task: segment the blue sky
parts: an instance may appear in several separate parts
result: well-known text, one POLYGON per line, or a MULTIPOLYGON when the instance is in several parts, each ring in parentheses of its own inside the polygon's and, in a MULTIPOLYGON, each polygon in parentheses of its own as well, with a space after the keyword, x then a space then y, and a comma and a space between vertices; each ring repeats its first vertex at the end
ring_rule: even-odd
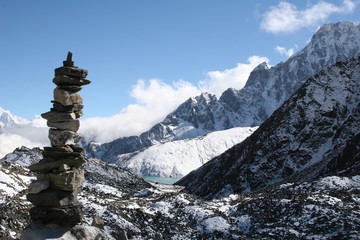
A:
POLYGON ((109 126, 109 130, 124 135, 139 133, 163 118, 179 104, 190 97, 206 91, 219 95, 228 87, 241 88, 252 68, 263 61, 267 61, 271 66, 284 61, 293 53, 303 48, 321 24, 347 20, 359 23, 360 9, 358 0, 290 1, 265 0, 261 1, 219 0, 167 0, 99 1, 91 0, 83 1, 13 0, 0 0, 0 106, 16 115, 30 119, 50 109, 54 85, 52 81, 54 68, 61 66, 68 51, 73 52, 73 59, 76 65, 89 71, 88 79, 94 81, 80 92, 84 99, 84 129, 94 128, 99 125, 109 126))

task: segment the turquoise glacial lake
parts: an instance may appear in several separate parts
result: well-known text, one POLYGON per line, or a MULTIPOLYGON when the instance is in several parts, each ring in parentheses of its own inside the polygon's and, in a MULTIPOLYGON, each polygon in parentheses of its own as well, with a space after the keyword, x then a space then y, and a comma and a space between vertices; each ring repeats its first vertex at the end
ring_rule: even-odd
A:
POLYGON ((175 183, 177 181, 181 179, 179 178, 175 178, 159 177, 147 176, 143 176, 143 179, 147 181, 158 182, 158 183, 171 185, 175 183))

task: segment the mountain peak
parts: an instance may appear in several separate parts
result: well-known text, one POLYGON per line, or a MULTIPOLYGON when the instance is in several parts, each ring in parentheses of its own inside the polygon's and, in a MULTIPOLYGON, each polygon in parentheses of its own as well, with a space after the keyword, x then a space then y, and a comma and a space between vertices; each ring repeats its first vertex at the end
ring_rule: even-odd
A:
POLYGON ((359 170, 359 147, 353 147, 359 145, 360 127, 358 123, 360 119, 360 55, 348 60, 337 63, 328 68, 324 69, 312 77, 259 127, 257 131, 245 140, 186 176, 177 183, 186 186, 186 191, 206 198, 220 197, 225 194, 251 192, 267 188, 286 181, 310 181, 317 178, 340 173, 339 169, 329 169, 329 165, 336 165, 348 166, 347 169, 341 169, 342 172, 352 173, 359 170), (357 165, 345 163, 357 161, 357 165), (348 154, 351 147, 353 150, 348 154))

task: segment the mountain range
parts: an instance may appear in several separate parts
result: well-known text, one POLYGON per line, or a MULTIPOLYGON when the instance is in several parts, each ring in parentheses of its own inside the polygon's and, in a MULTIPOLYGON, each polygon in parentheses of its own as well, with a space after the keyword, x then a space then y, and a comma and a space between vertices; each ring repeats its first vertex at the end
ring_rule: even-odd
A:
MULTIPOLYGON (((285 62, 280 63, 273 67, 263 63, 256 67, 251 73, 245 87, 239 90, 228 88, 218 100, 214 94, 203 93, 199 96, 189 98, 161 122, 155 125, 149 130, 138 136, 124 137, 104 144, 90 143, 83 144, 88 156, 98 158, 111 163, 116 163, 128 169, 132 166, 146 166, 139 172, 139 167, 133 171, 144 175, 149 175, 169 177, 174 175, 179 176, 185 173, 172 174, 168 170, 167 174, 158 169, 149 170, 149 165, 153 166, 168 163, 161 158, 157 159, 158 152, 162 152, 169 155, 175 152, 186 152, 186 144, 182 144, 185 148, 181 151, 165 147, 161 150, 151 150, 151 148, 160 149, 165 142, 176 141, 202 136, 211 132, 231 129, 235 127, 251 127, 260 125, 310 77, 317 73, 323 68, 356 55, 360 52, 360 26, 350 22, 341 22, 333 24, 325 24, 316 32, 306 47, 296 53, 285 62), (148 155, 146 160, 140 156, 145 150, 148 155), (154 159, 150 163, 147 159, 154 159)), ((184 155, 171 155, 175 158, 183 159, 184 155)), ((186 162, 190 162, 195 155, 191 155, 186 162)), ((174 168, 173 164, 165 167, 174 168)), ((197 151, 196 155, 201 153, 197 151)))
MULTIPOLYGON (((85 214, 82 225, 90 225, 94 216, 100 216, 108 233, 118 239, 124 230, 130 239, 354 239, 360 239, 359 205, 360 194, 360 79, 359 26, 348 22, 322 26, 306 47, 288 60, 273 67, 261 63, 251 74, 244 90, 227 89, 219 99, 208 93, 189 99, 154 128, 138 137, 123 138, 103 145, 93 144, 88 145, 89 155, 103 155, 119 164, 127 162, 123 167, 151 174, 157 174, 166 168, 176 175, 181 173, 176 163, 190 164, 189 160, 198 154, 198 165, 204 164, 184 177, 173 186, 149 182, 118 166, 92 158, 86 158, 84 183, 78 199, 84 206, 85 214), (126 152, 126 139, 133 139, 132 152, 118 154, 117 146, 126 152), (310 75, 300 83, 299 77, 310 75), (175 166, 177 171, 169 167, 169 162, 175 166), (311 75, 305 71, 317 72, 311 75), (145 168, 154 164, 155 168, 145 168), (167 158, 174 159, 164 163, 167 158)), ((26 190, 34 175, 27 167, 42 158, 40 148, 29 149, 22 146, 0 160, 0 239, 18 239, 25 226, 29 224, 29 209, 32 205, 25 199, 26 190)))
POLYGON ((185 191, 208 199, 219 197, 233 193, 255 192, 279 184, 292 181, 300 182, 313 180, 328 175, 354 174, 359 173, 360 167, 360 71, 360 55, 352 58, 322 70, 307 80, 305 84, 278 109, 249 137, 224 153, 208 162, 198 169, 192 172, 176 183, 185 186, 185 191))

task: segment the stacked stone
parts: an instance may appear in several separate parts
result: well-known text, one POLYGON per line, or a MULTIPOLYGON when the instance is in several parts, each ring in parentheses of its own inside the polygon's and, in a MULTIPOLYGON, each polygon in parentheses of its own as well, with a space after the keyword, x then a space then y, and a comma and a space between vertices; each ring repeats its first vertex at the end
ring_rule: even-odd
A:
POLYGON ((67 226, 72 227, 81 221, 83 213, 81 204, 77 202, 77 195, 84 180, 84 172, 78 168, 85 162, 82 148, 75 145, 81 138, 77 132, 80 125, 79 118, 83 115, 82 108, 83 98, 77 93, 81 90, 83 85, 87 85, 91 81, 84 79, 87 75, 87 70, 76 67, 73 62, 71 52, 69 52, 66 61, 63 62, 63 67, 55 68, 55 76, 53 81, 57 86, 54 90, 54 96, 53 107, 50 111, 40 115, 46 119, 49 127, 49 136, 51 147, 45 147, 42 153, 43 158, 40 162, 30 166, 30 170, 36 173, 37 180, 31 183, 27 197, 28 200, 35 205, 30 211, 31 218, 34 223, 49 224, 62 227, 67 226))

